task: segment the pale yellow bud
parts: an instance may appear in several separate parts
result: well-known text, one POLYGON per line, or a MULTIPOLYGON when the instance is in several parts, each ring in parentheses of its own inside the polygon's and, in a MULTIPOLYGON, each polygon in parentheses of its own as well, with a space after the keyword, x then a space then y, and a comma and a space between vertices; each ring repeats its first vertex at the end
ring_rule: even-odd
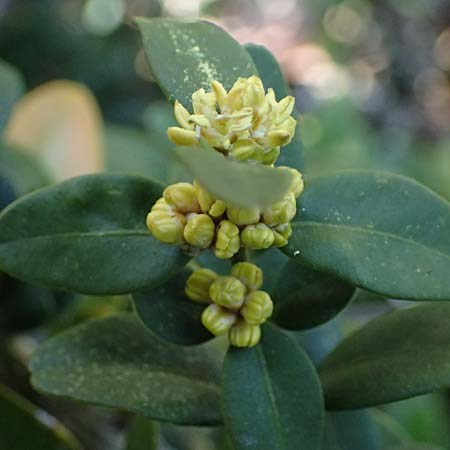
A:
POLYGON ((231 222, 227 220, 222 220, 217 228, 215 248, 214 252, 216 257, 222 259, 226 259, 230 258, 239 251, 240 245, 239 229, 236 225, 231 222))
POLYGON ((216 304, 231 310, 238 310, 243 305, 246 292, 247 291, 245 286, 239 279, 229 276, 220 276, 210 285, 209 293, 211 300, 216 304))
POLYGON ((266 165, 272 165, 275 163, 279 156, 280 152, 280 148, 279 147, 275 147, 268 152, 264 153, 260 159, 263 164, 266 165))
POLYGON ((278 130, 270 131, 263 137, 258 141, 267 148, 272 148, 282 146, 287 144, 291 140, 291 136, 289 132, 282 129, 278 130))
POLYGON ((238 139, 233 145, 231 149, 231 156, 235 159, 240 161, 244 161, 250 159, 258 159, 258 150, 262 148, 252 139, 238 139))
POLYGON ((199 137, 195 131, 191 130, 187 130, 182 128, 176 127, 168 127, 167 133, 169 140, 176 145, 181 146, 190 146, 194 145, 198 143, 199 137))
POLYGON ((163 197, 161 198, 159 198, 152 207, 151 209, 152 213, 154 211, 160 211, 171 212, 172 210, 172 208, 167 203, 163 197))
POLYGON ((260 341, 261 337, 261 330, 259 325, 252 325, 248 323, 243 319, 239 319, 232 327, 229 332, 229 340, 231 345, 238 347, 252 347, 256 345, 260 341))
POLYGON ((174 114, 177 121, 182 128, 189 130, 194 130, 194 126, 193 124, 189 122, 190 112, 177 100, 176 99, 174 106, 174 114))
POLYGON ((237 321, 237 314, 227 310, 226 309, 214 304, 207 307, 203 312, 201 318, 202 323, 213 335, 218 336, 226 334, 230 329, 237 321))
POLYGON ((283 224, 278 226, 273 229, 275 239, 273 245, 276 247, 282 247, 286 245, 287 245, 288 241, 289 238, 292 233, 292 227, 290 223, 286 224, 283 224))
POLYGON ((247 262, 240 262, 233 265, 230 275, 240 280, 248 289, 253 290, 257 290, 262 286, 263 282, 263 273, 261 269, 255 265, 251 263, 247 262))
POLYGON ((225 89, 221 83, 215 80, 211 82, 211 86, 216 97, 218 105, 222 108, 225 102, 226 97, 227 93, 225 89))
POLYGON ((282 169, 289 169, 292 174, 292 183, 290 188, 290 192, 294 193, 295 198, 299 197, 300 195, 303 191, 304 187, 304 183, 302 175, 299 171, 293 168, 288 167, 284 166, 280 166, 277 168, 282 169))
POLYGON ((290 192, 284 199, 268 208, 263 211, 263 222, 270 226, 274 226, 290 222, 294 218, 296 214, 296 203, 294 194, 290 192))
POLYGON ((212 114, 216 111, 216 98, 214 92, 206 93, 204 89, 202 88, 195 92, 192 96, 192 102, 194 114, 199 115, 203 115, 208 116, 212 114))
POLYGON ((244 228, 241 233, 241 241, 243 246, 247 248, 255 250, 264 249, 269 247, 273 244, 274 240, 274 234, 271 228, 262 223, 255 225, 249 225, 244 228))
POLYGON ((278 103, 279 108, 278 111, 278 118, 276 122, 277 126, 280 123, 284 122, 292 113, 294 108, 295 103, 295 99, 291 96, 288 96, 284 98, 278 103))
POLYGON ((164 198, 167 203, 168 204, 177 211, 182 213, 199 212, 200 208, 196 197, 196 193, 193 185, 189 183, 184 182, 180 182, 169 186, 164 190, 163 195, 164 198))
POLYGON ((220 200, 216 200, 212 205, 209 211, 209 215, 215 218, 222 216, 225 212, 227 208, 227 204, 224 201, 220 200))
POLYGON ((153 211, 148 214, 146 222, 149 229, 155 238, 167 244, 177 244, 183 242, 183 231, 186 224, 186 218, 181 214, 173 212, 159 211, 153 211))
POLYGON ((211 270, 204 268, 196 270, 191 274, 187 280, 185 290, 187 297, 193 301, 200 303, 210 303, 211 301, 209 294, 209 289, 212 283, 217 279, 218 275, 211 270))
POLYGON ((208 119, 203 115, 191 115, 189 118, 189 123, 196 125, 200 127, 210 127, 210 123, 208 119))
POLYGON ((202 211, 202 212, 206 213, 209 211, 215 200, 214 199, 198 182, 194 180, 194 181, 193 185, 196 193, 197 200, 199 204, 202 211))
POLYGON ((264 291, 253 291, 246 297, 244 305, 240 312, 246 321, 248 323, 252 325, 260 325, 264 323, 272 314, 273 310, 273 303, 268 293, 264 291))
POLYGON ((230 221, 237 225, 246 225, 255 224, 260 221, 260 212, 259 208, 239 208, 232 206, 228 206, 227 211, 227 216, 230 221))
POLYGON ((214 238, 215 232, 215 225, 212 219, 206 214, 195 214, 195 213, 187 217, 189 218, 184 229, 184 238, 186 242, 195 247, 200 248, 206 248, 210 246, 214 238))

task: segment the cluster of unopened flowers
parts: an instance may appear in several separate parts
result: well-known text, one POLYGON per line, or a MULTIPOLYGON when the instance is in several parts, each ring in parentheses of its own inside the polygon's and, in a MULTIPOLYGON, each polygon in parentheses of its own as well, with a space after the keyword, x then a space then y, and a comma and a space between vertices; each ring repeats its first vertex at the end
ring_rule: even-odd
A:
POLYGON ((268 293, 260 289, 263 283, 263 274, 260 268, 250 262, 240 262, 233 265, 229 276, 220 276, 212 270, 202 268, 194 271, 187 280, 185 292, 189 299, 195 302, 209 304, 202 313, 201 319, 203 324, 213 335, 218 336, 227 334, 231 344, 238 347, 251 347, 257 344, 261 337, 261 325, 271 316, 273 309, 273 303, 268 293))
MULTIPOLYGON (((226 259, 233 257, 241 247, 255 250, 285 246, 292 231, 290 223, 296 214, 296 199, 303 190, 303 179, 299 171, 288 167, 292 174, 292 184, 286 196, 278 202, 266 208, 241 208, 214 197, 195 180, 193 184, 183 182, 168 186, 163 193, 163 197, 156 201, 147 217, 147 225, 154 237, 165 243, 183 246, 191 254, 210 247, 217 258, 226 259)), ((180 127, 169 127, 167 136, 175 145, 192 146, 202 140, 228 158, 249 163, 273 166, 280 153, 280 147, 289 143, 295 134, 296 120, 291 116, 294 106, 294 97, 288 96, 277 102, 272 88, 265 92, 261 80, 255 76, 248 78, 239 78, 228 93, 218 81, 212 81, 210 93, 201 88, 192 95, 193 115, 176 100, 174 107, 174 113, 180 127)), ((208 299, 215 302, 204 311, 211 321, 222 307, 212 294, 208 299)), ((238 330, 246 324, 246 330, 250 330, 249 326, 258 327, 255 336, 259 334, 259 326, 239 319, 230 330, 238 330)), ((214 283, 215 290, 225 289, 225 285, 214 283)), ((230 343, 236 341, 232 336, 237 332, 229 331, 230 343)), ((209 329, 208 319, 202 319, 205 326, 209 329)), ((249 342, 259 341, 254 337, 249 342)), ((237 317, 233 311, 230 316, 237 317)), ((238 278, 233 278, 241 284, 238 278)))

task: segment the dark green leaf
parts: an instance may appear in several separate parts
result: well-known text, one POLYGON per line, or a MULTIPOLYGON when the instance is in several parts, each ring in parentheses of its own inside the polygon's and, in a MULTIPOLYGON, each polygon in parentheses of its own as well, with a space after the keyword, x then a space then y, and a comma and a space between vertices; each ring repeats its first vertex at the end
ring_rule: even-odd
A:
POLYGON ((152 422, 146 418, 139 415, 134 415, 131 419, 128 426, 127 443, 125 450, 157 450, 158 446, 158 433, 157 426, 152 422))
POLYGON ((224 363, 222 401, 224 421, 235 450, 291 450, 295 449, 310 450, 320 450, 324 420, 324 410, 321 389, 313 365, 295 341, 277 328, 271 325, 264 325, 262 332, 262 341, 258 346, 248 349, 230 348, 224 363))
POLYGON ((5 386, 0 385, 0 448, 6 450, 80 450, 81 448, 66 428, 53 417, 44 411, 38 408, 5 386))
POLYGON ((218 369, 211 361, 208 351, 204 348, 188 349, 167 344, 153 336, 134 316, 125 314, 86 322, 45 342, 37 351, 31 361, 32 383, 38 389, 48 393, 100 405, 118 408, 159 420, 183 424, 215 424, 221 421, 219 407, 218 369))
POLYGON ((159 338, 175 344, 184 345, 192 345, 199 344, 208 340, 213 337, 205 328, 201 322, 201 315, 206 306, 190 301, 186 296, 184 292, 186 280, 190 272, 187 270, 174 277, 158 288, 144 292, 141 292, 133 294, 135 309, 138 315, 145 325, 156 334, 159 338))
POLYGON ((3 129, 10 115, 12 108, 16 102, 25 91, 25 84, 22 76, 15 67, 0 59, 0 106, 1 104, 0 113, 0 130, 3 129))
POLYGON ((210 82, 218 79, 228 90, 239 77, 248 77, 258 73, 249 54, 228 34, 222 29, 211 23, 196 20, 192 21, 155 18, 151 19, 137 18, 136 22, 141 32, 144 50, 152 72, 157 82, 170 101, 178 100, 186 107, 191 106, 191 95, 200 88, 210 89, 210 82))
POLYGON ((311 265, 316 269, 331 273, 352 284, 390 297, 417 300, 450 300, 450 204, 414 180, 391 174, 349 171, 307 181, 305 191, 299 198, 297 219, 293 222, 293 234, 284 250, 288 255, 311 265))
MULTIPOLYGON (((246 44, 244 47, 251 56, 258 70, 260 76, 266 89, 273 88, 277 99, 278 100, 292 94, 282 73, 278 63, 270 51, 263 46, 252 44, 246 44)), ((293 167, 301 171, 303 168, 303 159, 302 155, 303 151, 300 135, 300 125, 297 125, 296 133, 292 141, 287 146, 282 147, 280 156, 277 161, 277 165, 293 167)), ((294 111, 293 115, 297 120, 298 116, 298 112, 294 111)))
POLYGON ((377 318, 347 338, 325 359, 320 368, 320 374, 326 397, 327 405, 330 409, 353 409, 376 405, 404 399, 450 386, 450 373, 448 369, 450 362, 450 303, 435 303, 396 311, 377 318))
POLYGON ((5 272, 29 282, 91 294, 127 293, 138 289, 160 284, 180 269, 188 261, 178 247, 164 244, 156 240, 146 228, 145 219, 150 207, 161 194, 161 187, 150 180, 133 176, 104 174, 78 177, 48 188, 32 193, 9 206, 0 214, 0 266, 5 272))
POLYGON ((223 155, 206 145, 191 147, 177 147, 174 151, 183 164, 187 167, 196 180, 215 197, 240 207, 264 207, 272 205, 284 197, 289 190, 292 182, 292 175, 288 169, 277 169, 261 165, 253 165, 229 160, 223 155))

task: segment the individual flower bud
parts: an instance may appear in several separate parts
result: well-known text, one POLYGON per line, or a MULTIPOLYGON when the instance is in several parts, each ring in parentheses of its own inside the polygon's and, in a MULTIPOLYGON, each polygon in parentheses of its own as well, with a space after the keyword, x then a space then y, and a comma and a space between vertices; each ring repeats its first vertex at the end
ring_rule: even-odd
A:
POLYGON ((189 183, 184 182, 180 182, 169 186, 164 190, 163 195, 164 198, 167 203, 168 204, 177 211, 182 213, 199 212, 200 208, 197 200, 195 190, 193 185, 189 183))
POLYGON ((255 265, 251 263, 247 262, 239 262, 234 264, 231 270, 231 276, 232 276, 240 280, 248 289, 253 290, 257 290, 262 286, 263 282, 263 273, 261 269, 255 265))
POLYGON ((248 323, 243 319, 240 319, 233 325, 229 332, 229 340, 231 345, 238 347, 252 347, 256 345, 260 341, 261 335, 261 330, 259 325, 252 325, 248 323))
POLYGON ((239 280, 230 276, 220 276, 210 285, 209 293, 211 300, 216 304, 231 310, 238 310, 243 305, 246 292, 246 286, 239 280))
POLYGON ((255 225, 249 225, 244 228, 241 233, 241 241, 243 246, 250 249, 257 250, 261 249, 265 249, 269 247, 273 244, 274 240, 274 234, 271 228, 262 223, 255 225))
POLYGON ((172 208, 167 203, 163 197, 161 198, 159 198, 152 207, 151 209, 152 213, 154 211, 163 211, 168 212, 172 211, 172 208))
POLYGON ((195 179, 193 184, 198 202, 202 211, 202 212, 207 213, 209 213, 208 212, 215 201, 213 197, 196 181, 195 182, 195 179))
POLYGON ((190 123, 200 127, 209 127, 211 126, 209 120, 203 115, 191 115, 188 120, 189 122, 190 123))
POLYGON ((176 100, 174 104, 174 114, 177 121, 182 128, 189 130, 194 130, 194 125, 188 121, 191 115, 189 111, 177 100, 176 100))
POLYGON ((227 204, 224 201, 220 200, 216 200, 212 205, 209 211, 209 215, 215 218, 222 216, 225 212, 227 208, 227 204))
POLYGON ((263 222, 270 226, 274 226, 290 222, 295 216, 296 212, 296 203, 294 194, 290 193, 282 200, 276 203, 263 211, 263 222))
POLYGON ((206 214, 196 214, 194 213, 187 216, 187 223, 184 229, 184 238, 186 242, 195 247, 200 248, 206 248, 210 246, 214 238, 215 232, 215 225, 212 219, 206 214))
POLYGON ((232 206, 228 206, 227 211, 227 216, 230 221, 237 225, 246 225, 255 224, 260 221, 260 212, 259 208, 240 208, 232 206))
POLYGON ((259 147, 253 139, 239 139, 234 143, 230 152, 233 158, 240 161, 244 161, 250 159, 257 159, 257 155, 259 147))
POLYGON ((283 166, 282 166, 277 167, 283 169, 287 169, 292 173, 293 177, 293 180, 291 185, 290 192, 294 193, 295 198, 299 197, 300 195, 303 191, 304 187, 304 183, 302 175, 298 170, 289 167, 283 166))
POLYGON ((226 259, 230 258, 239 251, 240 245, 239 229, 236 225, 231 222, 227 220, 222 220, 219 224, 217 228, 215 248, 214 252, 216 257, 222 259, 226 259))
POLYGON ((275 239, 274 240, 274 246, 278 247, 282 247, 286 245, 287 245, 288 241, 289 238, 292 233, 292 227, 290 223, 286 223, 288 224, 283 224, 278 226, 273 229, 275 239))
POLYGON ((211 285, 218 277, 216 273, 211 270, 204 268, 200 268, 202 269, 195 270, 189 277, 186 282, 185 292, 188 298, 195 302, 204 303, 210 303, 211 301, 209 294, 209 289, 211 285))
POLYGON ((211 86, 214 93, 216 97, 217 102, 220 108, 222 108, 224 104, 227 94, 227 92, 224 87, 221 83, 215 80, 211 82, 211 86))
POLYGON ((290 134, 287 130, 279 129, 281 130, 276 130, 268 132, 266 136, 259 141, 267 148, 271 148, 283 146, 290 142, 292 136, 290 134))
POLYGON ((195 130, 187 130, 183 128, 175 127, 169 127, 167 130, 167 135, 170 141, 176 145, 181 146, 190 146, 194 145, 198 143, 199 137, 195 130))
POLYGON ((219 306, 214 304, 207 307, 203 312, 201 318, 202 323, 213 335, 218 336, 226 334, 230 329, 237 321, 237 314, 219 306))
POLYGON ((175 212, 153 211, 148 214, 146 222, 149 229, 155 238, 167 244, 177 244, 183 242, 183 231, 186 224, 186 218, 181 214, 175 212))
POLYGON ((252 325, 260 325, 266 321, 272 314, 273 310, 273 303, 268 293, 264 291, 253 291, 246 297, 244 305, 240 312, 246 321, 248 323, 252 325))
POLYGON ((278 158, 280 154, 280 147, 275 147, 266 153, 262 156, 261 161, 264 165, 273 165, 276 161, 278 158))

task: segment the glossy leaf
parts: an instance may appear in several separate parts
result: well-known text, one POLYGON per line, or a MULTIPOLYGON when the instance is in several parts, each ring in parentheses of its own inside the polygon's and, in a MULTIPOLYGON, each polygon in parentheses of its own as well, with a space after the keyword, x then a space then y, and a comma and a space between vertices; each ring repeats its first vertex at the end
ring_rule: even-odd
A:
POLYGON ((450 300, 450 204, 425 187, 410 179, 392 174, 348 171, 307 181, 305 192, 299 197, 298 214, 293 224, 293 233, 284 251, 293 258, 307 263, 316 269, 331 273, 352 284, 390 297, 415 300, 450 300))
POLYGON ((183 164, 187 167, 195 179, 214 196, 234 205, 242 207, 263 207, 271 205, 283 198, 289 190, 292 182, 292 175, 288 169, 276 169, 262 165, 252 165, 231 160, 206 145, 194 147, 177 147, 174 151, 183 164))
POLYGON ((171 102, 178 100, 186 107, 191 106, 191 95, 200 88, 209 89, 211 81, 218 80, 229 90, 238 77, 247 77, 258 73, 249 54, 227 33, 216 25, 208 22, 195 20, 179 20, 156 18, 135 18, 141 33, 144 50, 153 75, 159 85, 171 102))
POLYGON ((161 193, 161 187, 148 179, 131 176, 102 174, 79 177, 28 195, 6 208, 0 215, 0 268, 11 275, 29 282, 91 294, 111 294, 126 293, 139 289, 160 284, 182 268, 187 260, 178 247, 164 244, 156 240, 146 228, 145 218, 151 206, 161 193))
POLYGON ((225 360, 223 372, 223 381, 222 404, 224 422, 235 450, 290 450, 294 449, 311 450, 320 450, 324 420, 324 410, 320 385, 312 363, 294 340, 273 325, 264 325, 262 332, 262 342, 255 347, 247 349, 230 348, 225 360))
POLYGON ((128 425, 127 436, 127 444, 125 450, 157 450, 158 446, 158 430, 156 424, 146 418, 139 415, 134 415, 131 419, 128 425))
MULTIPOLYGON (((282 73, 279 65, 275 58, 270 51, 263 46, 252 44, 246 44, 244 47, 251 56, 256 66, 265 88, 273 88, 277 99, 278 100, 292 94, 282 73)), ((300 137, 300 125, 298 123, 295 135, 293 139, 288 145, 281 148, 281 152, 276 165, 283 166, 289 166, 301 171, 303 168, 303 149, 300 137)), ((294 111, 293 116, 298 120, 298 112, 294 111)))
POLYGON ((361 408, 395 401, 419 395, 450 386, 450 374, 448 370, 450 363, 450 303, 435 303, 412 308, 400 310, 378 317, 341 342, 337 347, 322 363, 319 372, 325 393, 328 409, 350 409, 361 408))
POLYGON ((144 292, 140 292, 133 294, 135 310, 142 322, 160 338, 166 341, 181 345, 192 345, 199 344, 208 340, 213 337, 201 323, 201 315, 206 305, 192 302, 186 296, 184 292, 185 285, 189 272, 187 270, 174 277, 158 288, 144 292))
POLYGON ((220 422, 218 375, 218 369, 211 361, 209 353, 205 348, 187 349, 167 344, 157 339, 132 315, 125 314, 86 322, 47 341, 35 352, 30 365, 33 386, 38 389, 48 393, 94 404, 122 409, 159 420, 182 424, 215 424, 220 422))
POLYGON ((33 405, 27 400, 5 386, 0 385, 0 448, 7 450, 80 450, 81 446, 76 441, 67 429, 53 417, 46 412, 33 405))
POLYGON ((22 76, 17 69, 5 61, 0 59, 0 106, 1 104, 0 113, 0 132, 4 127, 8 120, 14 105, 20 97, 25 92, 25 84, 22 76))

